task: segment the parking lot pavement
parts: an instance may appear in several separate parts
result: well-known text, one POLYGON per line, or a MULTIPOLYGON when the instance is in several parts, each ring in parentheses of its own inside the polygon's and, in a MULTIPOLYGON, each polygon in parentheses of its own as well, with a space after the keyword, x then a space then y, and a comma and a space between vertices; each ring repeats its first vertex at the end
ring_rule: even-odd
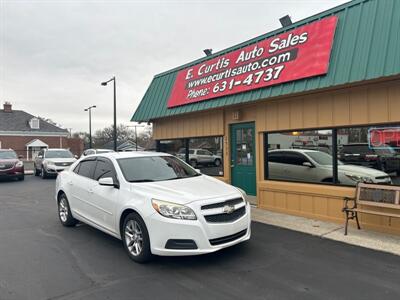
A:
POLYGON ((0 182, 0 299, 192 299, 400 299, 400 257, 348 245, 258 223, 252 225, 252 239, 247 243, 210 255, 194 257, 160 257, 146 265, 135 264, 126 256, 120 241, 85 225, 74 228, 64 228, 59 224, 54 197, 54 179, 44 180, 28 175, 25 182, 0 182))

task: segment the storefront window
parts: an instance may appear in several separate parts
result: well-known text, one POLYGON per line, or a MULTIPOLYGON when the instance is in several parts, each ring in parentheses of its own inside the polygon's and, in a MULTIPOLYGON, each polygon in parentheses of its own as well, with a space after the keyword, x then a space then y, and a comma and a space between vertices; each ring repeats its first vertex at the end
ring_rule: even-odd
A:
POLYGON ((206 138, 194 138, 189 140, 189 163, 194 167, 200 169, 203 174, 214 176, 223 176, 223 137, 208 137, 206 138))
POLYGON ((185 141, 181 139, 175 139, 173 140, 164 140, 160 141, 159 147, 158 151, 170 154, 175 156, 183 160, 185 160, 185 141))
POLYGON ((323 183, 330 184, 334 181, 333 176, 333 165, 334 159, 332 155, 332 130, 314 130, 312 131, 302 131, 271 133, 266 135, 266 139, 268 143, 266 154, 267 160, 267 169, 268 179, 317 183, 323 183))
POLYGON ((223 176, 223 137, 206 137, 204 138, 178 139, 170 140, 163 140, 159 141, 157 152, 158 151, 171 154, 190 164, 193 167, 199 169, 204 174, 212 176, 223 176))
POLYGON ((358 127, 338 129, 337 143, 338 145, 338 177, 339 183, 346 185, 354 185, 358 182, 400 185, 400 126, 374 126, 372 127, 358 127))

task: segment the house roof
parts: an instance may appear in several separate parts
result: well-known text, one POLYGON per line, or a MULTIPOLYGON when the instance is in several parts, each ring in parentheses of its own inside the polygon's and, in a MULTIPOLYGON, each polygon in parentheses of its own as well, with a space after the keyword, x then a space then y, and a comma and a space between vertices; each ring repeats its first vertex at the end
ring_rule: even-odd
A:
POLYGON ((32 129, 29 124, 29 121, 33 118, 38 118, 28 113, 20 110, 12 110, 12 112, 6 112, 2 109, 0 109, 0 132, 5 132, 9 133, 16 132, 36 133, 40 134, 41 133, 64 134, 68 134, 68 130, 56 126, 44 120, 39 118, 39 129, 32 129))
POLYGON ((381 1, 377 0, 354 0, 295 23, 290 26, 278 29, 247 41, 216 53, 211 56, 205 57, 155 76, 152 81, 136 111, 132 117, 132 121, 147 122, 159 118, 243 103, 247 103, 258 100, 322 89, 336 86, 400 74, 400 58, 398 51, 400 44, 400 1, 394 0, 381 1), (328 73, 324 76, 318 76, 280 84, 194 103, 167 109, 167 103, 178 72, 183 69, 253 44, 265 39, 291 30, 304 25, 334 15, 339 16, 330 61, 328 73))

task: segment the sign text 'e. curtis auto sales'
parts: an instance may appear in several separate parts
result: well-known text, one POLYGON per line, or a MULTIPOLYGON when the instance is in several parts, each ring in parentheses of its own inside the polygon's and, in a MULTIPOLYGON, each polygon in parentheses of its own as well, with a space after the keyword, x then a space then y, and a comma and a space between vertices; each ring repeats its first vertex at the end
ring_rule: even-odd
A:
POLYGON ((303 78, 326 74, 328 69, 330 56, 337 20, 337 16, 332 16, 295 29, 280 35, 272 37, 238 50, 217 57, 178 72, 168 103, 169 108, 251 90, 303 78))

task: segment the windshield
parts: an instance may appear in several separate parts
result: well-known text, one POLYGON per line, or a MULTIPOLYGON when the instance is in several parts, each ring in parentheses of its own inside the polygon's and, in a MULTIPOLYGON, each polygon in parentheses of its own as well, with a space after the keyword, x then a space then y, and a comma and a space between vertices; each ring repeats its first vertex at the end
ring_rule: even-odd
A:
POLYGON ((67 150, 56 150, 52 151, 46 151, 45 154, 45 158, 73 158, 73 154, 69 151, 67 150))
MULTIPOLYGON (((332 156, 324 152, 318 151, 314 151, 316 152, 306 152, 306 154, 310 157, 317 163, 321 165, 332 165, 333 161, 333 160, 332 156)), ((338 165, 340 165, 343 163, 338 160, 338 165)))
POLYGON ((200 175, 192 168, 177 158, 170 156, 153 156, 151 157, 138 157, 118 159, 118 163, 126 180, 130 182, 142 182, 161 181, 193 177, 200 175))
POLYGON ((17 159, 17 156, 15 152, 13 151, 0 151, 0 159, 17 159))

